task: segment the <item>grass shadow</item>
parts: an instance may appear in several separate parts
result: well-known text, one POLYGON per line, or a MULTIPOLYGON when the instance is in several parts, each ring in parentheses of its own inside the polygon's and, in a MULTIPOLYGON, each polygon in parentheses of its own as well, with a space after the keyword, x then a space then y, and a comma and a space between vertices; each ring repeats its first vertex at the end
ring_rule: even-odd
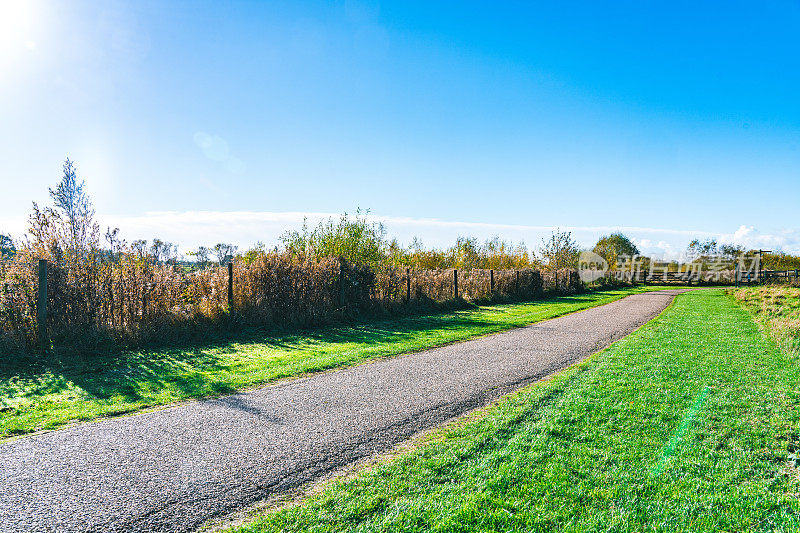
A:
MULTIPOLYGON (((79 394, 82 399, 100 401, 119 399, 131 403, 149 404, 163 390, 169 389, 178 398, 221 395, 234 392, 237 387, 224 374, 236 371, 232 368, 244 348, 255 346, 261 351, 275 351, 290 357, 318 346, 322 349, 334 350, 348 344, 375 346, 406 342, 434 331, 443 332, 470 329, 490 332, 508 328, 487 315, 487 311, 500 314, 520 304, 539 306, 584 303, 617 293, 610 291, 598 291, 594 293, 551 297, 531 302, 509 302, 494 304, 488 308, 465 303, 424 313, 385 317, 361 317, 344 323, 291 329, 269 329, 239 326, 231 331, 215 331, 198 339, 167 340, 136 350, 115 349, 95 352, 57 351, 44 355, 19 354, 0 358, 0 406, 16 403, 35 402, 45 396, 79 394)), ((264 382, 305 371, 294 365, 283 375, 276 375, 260 381, 264 382)), ((322 370, 350 363, 333 361, 328 364, 323 362, 308 370, 322 370)))

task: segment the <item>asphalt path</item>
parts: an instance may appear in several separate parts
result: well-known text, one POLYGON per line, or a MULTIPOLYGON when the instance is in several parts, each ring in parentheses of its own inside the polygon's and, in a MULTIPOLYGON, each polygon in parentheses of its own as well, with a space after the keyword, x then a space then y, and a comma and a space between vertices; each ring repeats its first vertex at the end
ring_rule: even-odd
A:
POLYGON ((210 519, 223 516, 283 491, 290 490, 364 457, 384 451, 417 432, 428 429, 578 361, 626 335, 659 314, 680 290, 635 294, 609 304, 499 334, 282 383, 213 400, 197 401, 131 416, 96 421, 61 430, 33 435, 0 444, 0 531, 192 531, 210 519))

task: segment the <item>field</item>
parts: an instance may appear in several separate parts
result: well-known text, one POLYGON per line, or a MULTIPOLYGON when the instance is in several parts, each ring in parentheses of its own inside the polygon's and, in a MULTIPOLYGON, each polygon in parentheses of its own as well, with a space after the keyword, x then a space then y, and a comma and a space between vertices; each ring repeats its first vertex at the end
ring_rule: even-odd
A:
POLYGON ((751 314, 720 288, 683 294, 659 317, 625 339, 547 381, 510 395, 467 421, 439 431, 408 453, 395 456, 350 478, 331 482, 323 491, 300 504, 284 507, 237 528, 236 532, 297 531, 797 531, 800 527, 799 471, 800 371, 797 352, 779 349, 752 319, 751 314))
POLYGON ((454 312, 367 322, 351 327, 329 327, 269 336, 259 333, 191 348, 84 355, 67 353, 48 358, 33 357, 0 357, 0 439, 44 429, 53 429, 71 422, 134 412, 145 408, 164 405, 191 398, 219 395, 306 373, 320 371, 431 347, 520 326, 613 301, 634 292, 653 288, 602 291, 525 303, 484 306, 454 312))

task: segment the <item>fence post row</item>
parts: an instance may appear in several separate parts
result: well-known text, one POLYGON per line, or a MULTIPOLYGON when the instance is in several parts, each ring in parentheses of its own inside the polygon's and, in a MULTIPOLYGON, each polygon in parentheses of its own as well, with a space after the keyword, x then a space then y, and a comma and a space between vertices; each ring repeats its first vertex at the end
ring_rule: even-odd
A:
POLYGON ((47 349, 48 342, 47 321, 47 283, 48 263, 46 259, 40 259, 38 262, 38 290, 37 313, 38 338, 40 347, 43 351, 47 349))
MULTIPOLYGON (((38 341, 40 347, 43 351, 48 349, 49 343, 49 336, 47 320, 48 312, 48 275, 49 265, 47 259, 38 259, 38 289, 36 310, 38 341)), ((227 264, 228 271, 227 304, 229 313, 234 313, 234 265, 232 261, 227 264)), ((753 271, 743 272, 741 266, 737 263, 734 270, 733 281, 737 288, 743 282, 751 284, 759 278, 753 275, 753 271)), ((346 299, 346 270, 344 264, 340 263, 339 273, 340 277, 339 296, 340 306, 344 307, 346 299)), ((410 304, 411 296, 411 269, 406 267, 406 301, 410 304)), ((793 277, 796 281, 800 280, 800 269, 787 270, 783 274, 788 283, 793 277)), ((455 300, 459 298, 458 269, 453 269, 453 292, 455 300)), ((518 296, 521 290, 520 283, 520 270, 514 270, 515 278, 515 291, 518 296)), ((490 295, 495 294, 495 282, 494 269, 490 269, 490 295)), ((651 271, 643 270, 638 273, 643 282, 647 282, 650 278, 651 271)), ((143 295, 143 318, 146 312, 147 300, 147 289, 143 295)), ((555 291, 559 291, 558 280, 557 270, 554 275, 555 291)), ((687 280, 688 284, 692 284, 692 277, 690 272, 687 280)), ((694 279, 699 279, 696 275, 694 279)))
POLYGON ((229 313, 232 313, 234 308, 233 305, 233 261, 228 263, 228 309, 229 313))

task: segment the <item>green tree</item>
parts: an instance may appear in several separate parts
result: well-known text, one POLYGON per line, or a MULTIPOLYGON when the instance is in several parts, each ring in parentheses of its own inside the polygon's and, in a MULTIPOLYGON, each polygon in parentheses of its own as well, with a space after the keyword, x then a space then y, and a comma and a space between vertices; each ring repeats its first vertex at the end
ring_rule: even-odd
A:
POLYGON ((601 256, 612 266, 616 264, 619 256, 632 256, 639 255, 640 251, 637 247, 628 237, 621 233, 612 233, 612 234, 600 237, 593 249, 593 252, 601 256))
POLYGON ((715 255, 719 252, 717 241, 714 239, 709 239, 705 241, 701 241, 698 239, 693 239, 687 247, 687 254, 691 259, 701 258, 705 256, 715 255))
POLYGON ((16 249, 15 244, 13 240, 10 236, 4 234, 0 234, 0 258, 13 258, 16 254, 16 249))
POLYGON ((746 252, 745 248, 740 245, 730 244, 722 244, 719 248, 720 254, 730 259, 734 259, 738 257, 746 252))
POLYGON ((354 218, 345 213, 337 220, 330 218, 322 222, 311 232, 305 221, 302 230, 284 233, 281 237, 282 243, 287 250, 296 255, 318 259, 324 257, 341 257, 353 264, 378 264, 384 259, 385 238, 386 232, 384 225, 379 222, 371 221, 366 217, 370 212, 358 209, 354 218))

